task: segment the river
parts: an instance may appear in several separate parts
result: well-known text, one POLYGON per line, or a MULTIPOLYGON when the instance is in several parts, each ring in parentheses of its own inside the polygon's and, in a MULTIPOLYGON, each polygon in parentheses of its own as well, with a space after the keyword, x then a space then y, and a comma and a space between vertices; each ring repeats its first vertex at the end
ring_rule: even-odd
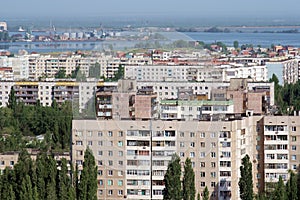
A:
MULTIPOLYGON (((192 41, 190 40, 202 41, 206 43, 212 43, 218 41, 222 42, 229 46, 233 46, 234 40, 238 41, 240 45, 245 44, 252 44, 255 46, 260 45, 263 47, 270 47, 272 44, 277 45, 288 45, 293 46, 300 47, 300 33, 263 33, 245 32, 241 33, 237 32, 223 33, 194 32, 186 32, 182 33, 176 32, 158 32, 163 35, 169 40, 160 42, 165 43, 172 42, 176 40, 183 40, 192 41)), ((0 43, 0 49, 7 50, 16 53, 20 50, 26 50, 29 52, 61 52, 65 51, 88 50, 101 50, 113 47, 114 50, 123 50, 126 48, 131 48, 135 46, 135 44, 142 42, 152 42, 150 41, 142 41, 140 40, 136 41, 132 40, 106 40, 104 41, 75 41, 53 42, 20 42, 0 43)))

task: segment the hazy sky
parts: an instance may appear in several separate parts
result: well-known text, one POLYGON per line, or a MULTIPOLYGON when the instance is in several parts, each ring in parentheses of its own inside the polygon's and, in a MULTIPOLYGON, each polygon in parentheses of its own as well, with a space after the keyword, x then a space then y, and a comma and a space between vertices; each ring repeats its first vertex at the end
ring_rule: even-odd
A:
POLYGON ((19 18, 20 17, 51 17, 55 18, 66 17, 84 17, 115 16, 143 16, 147 15, 174 16, 180 17, 185 16, 195 16, 216 17, 233 16, 250 17, 273 16, 279 19, 287 17, 299 16, 300 0, 213 0, 130 0, 48 0, 1 0, 0 7, 0 18, 11 17, 19 18))

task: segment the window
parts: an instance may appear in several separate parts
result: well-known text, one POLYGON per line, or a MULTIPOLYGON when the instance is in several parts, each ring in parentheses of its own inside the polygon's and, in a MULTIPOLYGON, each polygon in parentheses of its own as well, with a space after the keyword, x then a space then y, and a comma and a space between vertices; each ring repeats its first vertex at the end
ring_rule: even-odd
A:
POLYGON ((195 137, 195 133, 194 132, 190 132, 190 137, 195 137))
POLYGON ((99 185, 103 185, 103 180, 99 180, 99 185))
POLYGON ((195 152, 190 152, 190 157, 192 157, 190 158, 195 157, 195 152))
POLYGON ((108 190, 108 195, 113 195, 113 190, 108 190))
POLYGON ((184 157, 185 153, 184 155, 184 152, 180 152, 180 157, 184 157))
POLYGON ((123 180, 118 180, 118 186, 123 186, 123 180))
POLYGON ((200 182, 200 186, 203 187, 205 187, 205 182, 200 182))
POLYGON ((205 162, 200 162, 200 167, 205 167, 205 162))
POLYGON ((205 177, 205 172, 200 172, 200 177, 205 177))
POLYGON ((108 175, 111 176, 113 175, 113 170, 108 170, 108 175))
POLYGON ((112 131, 108 131, 108 136, 111 137, 113 136, 113 132, 112 131))
POLYGON ((108 182, 107 182, 109 186, 113 185, 113 180, 108 180, 108 182))
POLYGON ((118 154, 120 157, 123 156, 123 151, 118 151, 118 154))
POLYGON ((296 160, 296 155, 292 155, 291 158, 291 160, 296 160))
POLYGON ((200 146, 204 148, 205 146, 205 142, 200 142, 200 146))
POLYGON ((185 147, 184 142, 180 142, 180 147, 184 147, 184 145, 185 147))
POLYGON ((295 142, 296 140, 296 136, 292 136, 292 142, 295 142))
POLYGON ((193 142, 191 142, 190 145, 190 147, 195 147, 195 143, 193 142))
POLYGON ((200 138, 205 138, 205 133, 203 132, 200 133, 200 138))
POLYGON ((291 145, 293 146, 291 147, 293 151, 296 151, 296 146, 295 145, 291 145))
POLYGON ((296 127, 294 126, 291 127, 291 128, 294 133, 296 131, 296 127))
POLYGON ((108 161, 109 166, 113 166, 113 161, 111 160, 108 161))
POLYGON ((216 147, 216 143, 215 142, 211 142, 211 147, 214 148, 216 147))
POLYGON ((123 131, 119 131, 118 134, 119 137, 123 137, 123 131))
POLYGON ((98 175, 101 176, 103 175, 103 170, 98 170, 98 175))
POLYGON ((215 138, 216 137, 216 133, 214 132, 210 134, 211 139, 212 138, 215 138))
POLYGON ((99 160, 98 163, 99 166, 102 166, 103 165, 103 161, 101 160, 99 160))
POLYGON ((123 166, 123 161, 118 161, 118 165, 123 166))
POLYGON ((120 195, 118 196, 123 195, 123 190, 118 190, 118 195, 120 195))
POLYGON ((123 141, 118 141, 118 146, 120 146, 118 147, 123 146, 123 141))
POLYGON ((98 141, 98 146, 103 146, 103 141, 98 141))
POLYGON ((214 158, 216 157, 216 153, 215 152, 211 152, 211 157, 214 158))
POLYGON ((205 156, 205 152, 200 152, 200 158, 204 158, 205 156))
POLYGON ((211 182, 211 187, 215 187, 216 186, 216 182, 211 182))
POLYGON ((103 190, 99 190, 99 195, 103 195, 103 190))
POLYGON ((102 156, 103 155, 103 151, 98 151, 98 156, 102 156))
POLYGON ((100 131, 99 133, 98 131, 98 137, 102 137, 103 135, 104 134, 100 131))
POLYGON ((211 172, 211 177, 214 178, 216 177, 216 172, 211 172))
POLYGON ((82 146, 83 142, 81 141, 76 141, 76 145, 81 146, 82 146))
POLYGON ((180 137, 184 137, 184 132, 180 132, 180 137))
POLYGON ((211 162, 211 167, 214 168, 216 167, 216 163, 215 162, 211 162))
POLYGON ((92 137, 92 131, 88 131, 87 135, 88 137, 92 137))
POLYGON ((113 156, 113 151, 108 151, 108 156, 113 156))
POLYGON ((91 146, 92 146, 92 141, 88 141, 88 145, 91 146))

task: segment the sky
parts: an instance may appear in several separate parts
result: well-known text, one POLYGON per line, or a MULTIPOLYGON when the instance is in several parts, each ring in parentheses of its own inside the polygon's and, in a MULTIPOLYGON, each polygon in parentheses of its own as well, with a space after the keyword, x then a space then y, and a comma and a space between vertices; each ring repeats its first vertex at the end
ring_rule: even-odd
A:
POLYGON ((212 18, 271 18, 279 21, 288 18, 298 18, 300 15, 299 13, 300 1, 298 0, 224 0, 146 0, 87 0, 6 0, 1 0, 0 9, 0 19, 13 18, 51 18, 55 19, 64 18, 83 18, 112 17, 122 19, 137 17, 147 17, 151 20, 151 17, 160 17, 166 20, 170 17, 177 18, 195 18, 199 17, 212 18))

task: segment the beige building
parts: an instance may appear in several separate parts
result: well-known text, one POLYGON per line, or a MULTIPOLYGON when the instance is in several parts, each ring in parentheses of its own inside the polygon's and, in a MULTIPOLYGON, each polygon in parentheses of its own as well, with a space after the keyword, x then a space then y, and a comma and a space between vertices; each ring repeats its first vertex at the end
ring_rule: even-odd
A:
MULTIPOLYGON (((238 182, 240 176, 239 171, 242 157, 249 153, 253 166, 253 177, 262 177, 262 168, 256 167, 260 165, 261 160, 256 160, 259 155, 256 147, 260 141, 257 140, 258 133, 256 127, 258 122, 263 117, 251 116, 240 120, 226 121, 189 121, 135 120, 73 120, 72 143, 72 155, 73 161, 82 166, 84 154, 84 150, 88 147, 92 149, 95 157, 98 168, 98 199, 122 199, 125 197, 128 199, 162 199, 164 185, 163 180, 167 167, 168 163, 171 158, 172 154, 176 153, 181 157, 182 165, 187 157, 191 158, 195 173, 196 186, 197 192, 202 193, 206 185, 207 186, 213 199, 238 199, 239 195, 238 182)), ((254 178, 255 191, 257 192, 263 179, 254 178)))

